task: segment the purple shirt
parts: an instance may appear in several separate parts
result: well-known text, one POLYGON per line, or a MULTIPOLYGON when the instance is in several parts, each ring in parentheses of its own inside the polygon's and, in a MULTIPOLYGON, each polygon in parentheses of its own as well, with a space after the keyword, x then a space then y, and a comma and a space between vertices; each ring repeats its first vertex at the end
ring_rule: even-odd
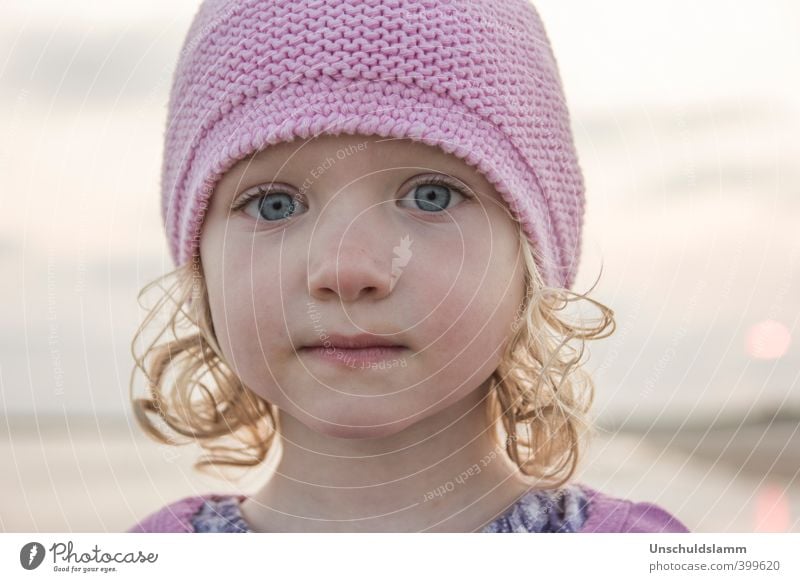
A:
MULTIPOLYGON (((647 502, 635 502, 606 495, 583 484, 572 484, 566 486, 554 496, 538 491, 527 492, 505 512, 482 529, 481 532, 511 533, 516 532, 558 532, 599 533, 689 532, 685 525, 661 507, 647 502)), ((239 512, 239 504, 246 499, 245 495, 210 493, 205 495, 188 497, 176 501, 149 515, 126 532, 133 533, 176 532, 185 533, 214 532, 231 532, 248 533, 252 531, 239 512)))

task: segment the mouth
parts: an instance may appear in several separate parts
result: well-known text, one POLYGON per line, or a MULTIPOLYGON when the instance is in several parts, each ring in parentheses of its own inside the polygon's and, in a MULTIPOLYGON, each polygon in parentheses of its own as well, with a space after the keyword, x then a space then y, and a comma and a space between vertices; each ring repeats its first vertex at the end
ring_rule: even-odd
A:
POLYGON ((302 347, 301 349, 321 348, 347 350, 356 350, 378 348, 403 348, 407 347, 397 342, 389 339, 383 336, 371 334, 362 334, 354 336, 348 336, 337 334, 330 334, 310 344, 302 347))
POLYGON ((301 352, 317 357, 327 362, 344 365, 352 368, 376 365, 387 360, 398 360, 403 358, 408 348, 406 346, 376 335, 364 334, 357 336, 345 336, 333 334, 324 339, 299 348, 301 352))

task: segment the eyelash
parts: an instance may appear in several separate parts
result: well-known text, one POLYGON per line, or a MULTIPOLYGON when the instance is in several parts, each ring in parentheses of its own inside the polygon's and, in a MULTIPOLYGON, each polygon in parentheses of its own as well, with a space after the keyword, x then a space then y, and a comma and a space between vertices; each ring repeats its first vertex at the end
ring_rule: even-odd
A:
MULTIPOLYGON (((423 176, 417 179, 414 179, 409 187, 409 192, 413 191, 414 188, 424 184, 432 184, 445 186, 458 193, 467 199, 472 199, 474 196, 454 181, 442 175, 435 175, 433 176, 423 176)), ((238 211, 244 208, 253 200, 264 197, 274 193, 283 193, 290 194, 281 186, 271 188, 263 185, 258 185, 254 192, 242 195, 241 199, 236 202, 232 207, 232 211, 238 211)), ((300 202, 306 205, 305 198, 299 197, 300 202)))

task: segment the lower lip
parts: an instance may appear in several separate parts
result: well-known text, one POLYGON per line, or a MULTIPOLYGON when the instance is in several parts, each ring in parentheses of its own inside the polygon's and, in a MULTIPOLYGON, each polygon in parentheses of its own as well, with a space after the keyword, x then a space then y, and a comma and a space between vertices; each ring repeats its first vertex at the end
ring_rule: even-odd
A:
POLYGON ((355 349, 332 347, 319 347, 303 347, 302 351, 318 357, 328 362, 346 366, 351 368, 373 364, 387 360, 398 359, 405 352, 406 348, 399 346, 379 346, 355 349))

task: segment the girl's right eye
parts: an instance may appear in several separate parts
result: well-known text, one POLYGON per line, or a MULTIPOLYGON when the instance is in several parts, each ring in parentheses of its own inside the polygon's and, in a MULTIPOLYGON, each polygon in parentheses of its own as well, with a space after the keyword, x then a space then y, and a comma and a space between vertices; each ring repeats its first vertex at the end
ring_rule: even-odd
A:
POLYGON ((298 213, 298 208, 307 209, 299 198, 284 191, 276 190, 271 191, 263 187, 259 187, 256 192, 244 195, 242 200, 235 205, 233 210, 243 209, 246 214, 260 221, 275 222, 292 216, 298 213))

